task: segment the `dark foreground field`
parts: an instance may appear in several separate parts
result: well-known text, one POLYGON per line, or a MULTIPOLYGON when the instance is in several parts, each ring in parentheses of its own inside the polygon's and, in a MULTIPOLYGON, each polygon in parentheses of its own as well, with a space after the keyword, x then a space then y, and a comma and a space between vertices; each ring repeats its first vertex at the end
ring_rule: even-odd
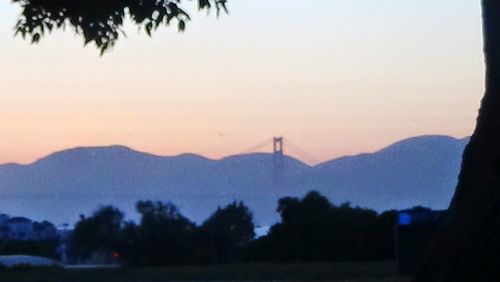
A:
POLYGON ((369 262, 367 263, 325 263, 303 264, 254 264, 207 266, 182 266, 159 268, 100 270, 67 270, 50 268, 46 269, 28 269, 6 270, 0 271, 0 281, 19 282, 35 281, 40 282, 97 282, 118 281, 122 282, 171 281, 292 281, 331 281, 374 282, 382 281, 387 282, 406 282, 410 280, 401 278, 396 275, 395 264, 391 262, 369 262))

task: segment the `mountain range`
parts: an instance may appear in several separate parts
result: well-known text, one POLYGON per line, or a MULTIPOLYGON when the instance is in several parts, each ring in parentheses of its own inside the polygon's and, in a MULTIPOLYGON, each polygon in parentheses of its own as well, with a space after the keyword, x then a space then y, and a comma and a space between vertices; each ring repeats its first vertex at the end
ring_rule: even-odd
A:
POLYGON ((283 156, 283 169, 276 173, 273 154, 261 153, 237 155, 215 160, 192 154, 165 157, 139 152, 123 146, 93 147, 82 147, 56 152, 27 165, 13 164, 0 165, 0 212, 31 217, 38 220, 47 219, 57 223, 74 223, 80 214, 88 214, 100 205, 112 204, 123 210, 128 218, 137 219, 133 204, 138 200, 148 199, 170 201, 177 205, 183 214, 198 223, 206 218, 220 205, 224 205, 234 200, 243 200, 254 213, 256 223, 260 225, 272 224, 278 220, 276 209, 278 199, 285 196, 301 196, 311 190, 316 190, 330 198, 333 203, 340 204, 347 201, 354 205, 378 210, 402 209, 420 205, 436 209, 446 208, 454 192, 460 165, 462 152, 469 138, 457 139, 446 136, 427 135, 402 140, 376 152, 344 157, 311 166, 288 156, 283 156))

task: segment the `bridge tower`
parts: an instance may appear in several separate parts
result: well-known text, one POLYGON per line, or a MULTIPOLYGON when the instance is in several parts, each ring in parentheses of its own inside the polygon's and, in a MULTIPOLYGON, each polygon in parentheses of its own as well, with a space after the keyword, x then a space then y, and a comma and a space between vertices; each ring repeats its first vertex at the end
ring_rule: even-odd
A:
POLYGON ((281 186, 283 180, 285 168, 284 147, 284 138, 280 136, 281 137, 274 137, 273 140, 273 170, 275 181, 277 185, 277 186, 281 186))
POLYGON ((273 153, 276 155, 283 155, 283 137, 274 137, 273 140, 273 153))

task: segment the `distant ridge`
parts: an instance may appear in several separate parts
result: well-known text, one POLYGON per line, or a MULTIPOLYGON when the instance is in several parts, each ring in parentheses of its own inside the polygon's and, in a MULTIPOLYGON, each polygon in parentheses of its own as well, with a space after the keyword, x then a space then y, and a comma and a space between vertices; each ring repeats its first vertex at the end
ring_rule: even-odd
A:
POLYGON ((399 209, 420 205, 441 209, 447 207, 455 187, 463 149, 469 138, 457 139, 449 136, 427 135, 402 140, 376 152, 343 157, 311 166, 291 157, 285 156, 285 169, 281 184, 276 186, 276 179, 272 172, 273 160, 272 154, 260 153, 230 156, 216 160, 193 154, 183 154, 175 156, 161 156, 136 151, 124 146, 117 145, 101 147, 81 147, 55 152, 28 165, 8 164, 0 165, 0 211, 59 222, 74 222, 80 213, 88 213, 100 204, 114 204, 125 210, 128 216, 134 218, 133 204, 139 199, 149 199, 171 201, 178 205, 187 216, 198 221, 210 215, 217 206, 233 200, 243 200, 252 208, 258 224, 268 224, 278 219, 275 211, 277 199, 283 196, 300 196, 311 190, 316 190, 328 196, 335 204, 348 201, 353 204, 378 210, 399 209))

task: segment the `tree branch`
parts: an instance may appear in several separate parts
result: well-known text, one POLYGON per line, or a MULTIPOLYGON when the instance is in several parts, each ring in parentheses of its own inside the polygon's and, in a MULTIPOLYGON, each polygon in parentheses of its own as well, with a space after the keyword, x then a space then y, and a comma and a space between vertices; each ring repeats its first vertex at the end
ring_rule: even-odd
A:
MULTIPOLYGON (((55 29, 63 29, 67 26, 72 27, 76 33, 83 37, 85 46, 93 41, 102 54, 115 44, 121 35, 126 35, 122 29, 125 17, 128 16, 137 26, 142 26, 149 36, 154 31, 163 24, 167 26, 175 23, 179 31, 183 32, 190 17, 181 6, 187 0, 13 0, 13 2, 20 4, 22 9, 20 18, 15 27, 16 35, 20 35, 24 38, 30 37, 32 43, 36 43, 45 35, 55 29)), ((197 0, 199 10, 214 8, 218 14, 222 11, 227 12, 226 0, 197 0)))

